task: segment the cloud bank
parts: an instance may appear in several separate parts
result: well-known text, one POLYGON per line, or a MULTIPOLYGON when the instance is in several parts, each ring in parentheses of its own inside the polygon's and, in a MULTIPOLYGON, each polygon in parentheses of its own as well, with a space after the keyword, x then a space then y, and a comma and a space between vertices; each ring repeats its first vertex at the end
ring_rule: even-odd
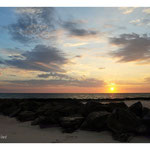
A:
POLYGON ((89 79, 77 80, 78 79, 70 80, 59 79, 53 80, 35 80, 37 79, 31 80, 21 80, 9 81, 9 82, 20 85, 29 86, 29 87, 32 86, 65 86, 63 85, 68 86, 83 87, 101 87, 105 84, 104 81, 91 78, 87 78, 89 79))
POLYGON ((117 50, 111 52, 110 55, 115 58, 118 58, 118 61, 121 62, 132 62, 132 61, 140 63, 150 63, 150 37, 146 34, 141 35, 134 33, 130 34, 122 34, 118 37, 114 37, 110 38, 110 43, 113 44, 114 44, 119 47, 117 50))
POLYGON ((31 51, 27 51, 21 54, 21 57, 22 55, 23 59, 21 59, 17 57, 12 57, 12 59, 8 60, 3 60, 1 63, 5 65, 15 67, 20 69, 31 70, 41 71, 48 72, 52 72, 50 71, 57 72, 64 72, 64 70, 62 68, 63 65, 67 63, 68 63, 68 61, 65 57, 65 54, 60 51, 60 50, 55 47, 48 46, 42 45, 36 45, 31 51))
POLYGON ((82 25, 76 22, 71 21, 67 21, 62 23, 62 26, 67 32, 68 30, 69 36, 73 37, 84 38, 91 38, 95 37, 99 35, 99 32, 95 30, 91 29, 87 29, 80 26, 82 25))
POLYGON ((8 30, 13 39, 14 40, 18 41, 24 44, 26 43, 30 43, 34 41, 39 41, 37 40, 44 38, 46 35, 47 37, 48 32, 50 32, 54 30, 56 25, 58 21, 58 19, 54 8, 48 7, 43 8, 37 7, 35 8, 16 8, 16 13, 18 17, 17 22, 8 26, 8 30))

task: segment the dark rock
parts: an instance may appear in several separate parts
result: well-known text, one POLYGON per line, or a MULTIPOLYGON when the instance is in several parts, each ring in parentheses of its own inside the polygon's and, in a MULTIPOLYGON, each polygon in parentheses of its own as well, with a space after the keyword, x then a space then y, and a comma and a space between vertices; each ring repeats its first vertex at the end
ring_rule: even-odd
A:
POLYGON ((88 116, 88 114, 90 114, 92 112, 101 111, 105 111, 104 105, 98 102, 97 102, 92 101, 88 102, 84 105, 82 107, 82 112, 83 116, 88 116))
POLYGON ((41 115, 46 116, 42 119, 40 119, 40 121, 38 123, 42 128, 49 127, 56 125, 58 125, 60 118, 67 116, 75 115, 79 114, 81 107, 80 109, 80 105, 77 105, 73 103, 73 104, 69 102, 63 102, 65 103, 59 102, 56 101, 56 102, 49 103, 42 106, 36 111, 36 113, 39 117, 41 115))
POLYGON ((141 123, 139 118, 134 114, 128 110, 124 109, 117 109, 115 110, 114 110, 112 114, 108 117, 107 122, 107 124, 108 128, 114 132, 118 133, 131 132, 135 132, 140 125, 141 123))
POLYGON ((17 117, 18 120, 22 122, 34 120, 36 117, 35 113, 31 111, 22 111, 22 113, 21 111, 17 117))
POLYGON ((71 133, 75 131, 75 130, 79 128, 84 119, 83 117, 79 116, 71 116, 69 117, 64 117, 60 118, 60 125, 64 130, 64 132, 71 133))
POLYGON ((8 116, 15 111, 17 110, 15 109, 19 109, 18 108, 17 104, 13 101, 8 100, 10 101, 6 100, 3 100, 5 101, 1 101, 0 106, 0 111, 3 115, 7 115, 8 116))
POLYGON ((59 110, 57 111, 59 112, 61 116, 70 116, 74 115, 81 114, 80 111, 81 113, 81 106, 79 105, 80 106, 76 105, 72 106, 73 105, 69 106, 70 105, 66 106, 59 110))
POLYGON ((148 135, 150 135, 150 109, 144 107, 143 109, 143 113, 142 122, 146 129, 145 130, 147 131, 143 132, 143 134, 148 135))
POLYGON ((43 123, 44 123, 58 124, 59 123, 60 115, 58 112, 54 112, 48 115, 45 115, 44 114, 45 118, 43 121, 42 119, 43 123))
POLYGON ((3 110, 3 114, 7 116, 11 115, 12 114, 17 110, 18 110, 18 107, 15 105, 11 105, 13 106, 8 107, 3 110))
POLYGON ((32 121, 31 124, 32 125, 39 125, 42 121, 43 120, 46 118, 43 116, 39 116, 39 117, 32 121))
POLYGON ((110 114, 109 112, 105 111, 99 111, 97 112, 93 112, 88 115, 85 120, 81 126, 81 129, 86 130, 95 130, 100 131, 106 129, 106 122, 107 118, 110 114))
POLYGON ((40 103, 33 101, 26 100, 26 101, 21 102, 19 105, 20 108, 25 111, 31 111, 35 112, 40 106, 40 103))
POLYGON ((150 111, 150 109, 145 107, 143 107, 142 117, 143 117, 149 113, 150 111))
POLYGON ((137 128, 136 133, 138 135, 147 135, 148 133, 148 127, 146 125, 142 124, 137 128))
POLYGON ((16 109, 13 113, 8 116, 12 117, 15 117, 20 113, 22 109, 21 108, 17 108, 19 109, 16 109))
POLYGON ((54 110, 53 105, 51 103, 47 103, 43 105, 42 105, 36 110, 36 114, 40 116, 40 115, 44 115, 46 112, 50 111, 51 114, 54 110))
POLYGON ((81 107, 81 105, 73 105, 68 102, 69 103, 62 104, 64 103, 57 103, 59 104, 55 103, 50 103, 40 107, 36 112, 37 115, 41 115, 50 116, 53 114, 56 114, 57 118, 59 118, 65 116, 69 116, 77 114, 82 114, 80 113, 81 107))
POLYGON ((58 124, 56 123, 53 122, 55 121, 51 120, 53 119, 49 117, 49 118, 45 116, 39 116, 39 117, 32 121, 31 124, 32 125, 39 125, 41 129, 46 128, 48 128, 58 126, 58 124))
POLYGON ((108 112, 113 112, 113 110, 118 109, 116 108, 123 109, 128 109, 128 106, 123 102, 119 102, 121 103, 110 103, 107 105, 105 105, 105 110, 110 111, 108 112))
POLYGON ((132 139, 133 135, 134 134, 128 133, 113 133, 112 135, 113 139, 121 142, 128 142, 132 139))
POLYGON ((45 116, 45 115, 37 117, 34 121, 31 122, 31 125, 39 125, 41 129, 42 128, 46 128, 56 126, 58 126, 59 122, 59 117, 60 119, 59 113, 58 115, 56 111, 55 113, 50 114, 49 116, 45 116))
POLYGON ((145 116, 144 115, 142 120, 145 125, 150 126, 150 112, 148 112, 145 116))
POLYGON ((129 107, 129 110, 135 114, 140 117, 142 117, 143 111, 143 107, 141 102, 138 102, 134 104, 129 107))

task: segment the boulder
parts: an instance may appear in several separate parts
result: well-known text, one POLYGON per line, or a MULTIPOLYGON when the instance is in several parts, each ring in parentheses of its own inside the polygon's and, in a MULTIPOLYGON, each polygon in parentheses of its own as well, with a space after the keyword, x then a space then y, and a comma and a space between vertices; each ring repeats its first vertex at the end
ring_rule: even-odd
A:
POLYGON ((18 120, 22 122, 34 120, 36 117, 35 113, 31 111, 22 111, 22 113, 21 111, 17 117, 18 120))
POLYGON ((16 103, 12 100, 4 100, 0 102, 0 110, 1 114, 9 116, 11 114, 18 109, 18 107, 16 103))
POLYGON ((56 102, 58 103, 50 103, 46 105, 42 106, 36 111, 37 115, 42 115, 49 116, 54 113, 58 113, 56 114, 60 116, 58 117, 62 117, 69 116, 77 114, 81 114, 81 105, 75 105, 77 104, 73 105, 69 103, 70 102, 63 104, 64 103, 60 103, 56 102))
POLYGON ((138 135, 147 135, 149 133, 148 128, 146 125, 142 124, 137 128, 136 133, 138 135))
POLYGON ((104 105, 99 102, 90 101, 88 102, 82 106, 82 112, 83 116, 88 116, 88 114, 90 114, 92 112, 101 111, 105 111, 104 105))
POLYGON ((128 109, 128 106, 123 102, 118 102, 120 103, 116 102, 118 103, 110 103, 107 105, 105 105, 105 110, 110 112, 114 112, 112 111, 118 108, 123 109, 128 109))
POLYGON ((71 116, 69 117, 64 117, 60 118, 60 122, 59 120, 60 124, 60 125, 64 130, 64 132, 68 132, 69 133, 73 132, 80 127, 80 126, 84 119, 84 117, 80 116, 71 116))
POLYGON ((42 106, 36 111, 37 116, 44 116, 44 118, 39 120, 38 124, 39 124, 41 128, 49 127, 53 126, 58 125, 60 118, 70 116, 79 114, 80 109, 80 105, 76 105, 76 104, 74 105, 68 101, 69 102, 64 102, 64 104, 61 102, 56 102, 58 101, 50 103, 49 103, 42 106))
POLYGON ((17 109, 18 111, 19 108, 15 105, 11 105, 13 106, 8 107, 3 110, 3 114, 7 116, 11 116, 11 114, 15 113, 17 109))
POLYGON ((117 133, 131 132, 135 132, 140 125, 141 123, 139 118, 133 113, 126 109, 118 109, 118 108, 114 110, 112 114, 108 117, 107 121, 107 125, 110 130, 117 133))
POLYGON ((112 133, 112 135, 113 139, 121 142, 130 142, 131 138, 132 140, 133 134, 129 133, 112 133))
POLYGON ((142 118, 150 112, 150 109, 146 107, 143 107, 142 118))
POLYGON ((41 121, 45 120, 45 117, 44 116, 40 116, 38 117, 30 123, 32 124, 30 125, 39 125, 41 123, 43 122, 41 121))
POLYGON ((49 111, 50 113, 51 114, 54 110, 53 105, 51 103, 47 103, 43 105, 42 105, 36 110, 36 114, 39 115, 39 116, 44 114, 49 111))
POLYGON ((61 109, 57 111, 59 112, 61 116, 67 116, 65 117, 75 115, 79 114, 77 115, 81 114, 81 106, 79 105, 80 106, 76 105, 72 106, 73 105, 67 105, 69 106, 65 106, 61 109))
POLYGON ((150 135, 150 109, 149 108, 145 108, 144 106, 143 111, 142 122, 146 129, 147 130, 143 133, 146 135, 150 135))
POLYGON ((19 104, 19 106, 20 108, 25 111, 31 111, 35 112, 40 106, 40 104, 38 102, 27 100, 23 101, 19 104))
POLYGON ((143 107, 141 102, 136 102, 138 103, 135 103, 129 107, 129 110, 135 114, 136 115, 140 117, 142 117, 143 111, 143 107))
POLYGON ((105 111, 98 111, 96 112, 92 112, 87 116, 85 120, 81 126, 81 129, 86 130, 93 130, 100 131, 106 129, 106 124, 107 118, 110 114, 109 112, 105 111))
POLYGON ((150 126, 150 110, 148 113, 144 115, 142 119, 143 123, 147 126, 150 126))
POLYGON ((16 110, 9 115, 9 117, 15 117, 20 113, 22 109, 21 108, 17 108, 16 110))
POLYGON ((41 129, 42 128, 46 128, 56 126, 58 126, 60 117, 58 113, 57 115, 57 112, 53 113, 51 115, 47 116, 43 114, 44 115, 38 116, 33 122, 32 120, 31 125, 39 125, 41 129))

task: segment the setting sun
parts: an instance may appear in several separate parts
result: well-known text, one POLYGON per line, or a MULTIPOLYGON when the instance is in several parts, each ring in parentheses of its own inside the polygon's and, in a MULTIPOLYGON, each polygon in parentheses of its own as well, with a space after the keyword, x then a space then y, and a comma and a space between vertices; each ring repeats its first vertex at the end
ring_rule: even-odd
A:
POLYGON ((110 90, 113 91, 114 91, 114 87, 111 87, 110 90))
POLYGON ((108 90, 109 88, 109 93, 113 93, 116 92, 116 84, 114 83, 111 83, 107 86, 109 86, 108 90))
POLYGON ((110 92, 114 92, 115 90, 115 88, 114 87, 110 87, 110 92))

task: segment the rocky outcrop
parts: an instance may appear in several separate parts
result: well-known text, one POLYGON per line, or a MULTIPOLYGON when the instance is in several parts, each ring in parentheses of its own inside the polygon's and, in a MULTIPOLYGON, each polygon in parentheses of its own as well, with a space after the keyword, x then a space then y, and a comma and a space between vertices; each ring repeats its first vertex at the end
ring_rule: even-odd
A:
POLYGON ((34 113, 31 111, 24 111, 20 112, 17 116, 17 119, 22 122, 34 120, 36 118, 35 113, 34 113))
POLYGON ((136 115, 140 117, 142 117, 143 113, 143 107, 141 102, 138 102, 134 104, 129 107, 129 110, 135 114, 136 115))
POLYGON ((108 117, 110 114, 109 112, 105 111, 99 111, 95 112, 91 112, 85 119, 85 120, 81 126, 81 129, 86 130, 90 130, 101 131, 105 129, 106 129, 106 121, 108 117))
POLYGON ((64 129, 63 132, 65 132, 69 133, 73 132, 79 128, 80 128, 82 121, 83 123, 84 117, 80 116, 72 116, 68 117, 64 117, 60 118, 59 122, 61 123, 59 123, 62 128, 64 129))
POLYGON ((5 115, 12 117, 16 117, 19 121, 23 122, 27 121, 31 121, 31 125, 37 125, 41 128, 46 128, 51 127, 58 126, 62 128, 63 132, 71 133, 79 129, 95 131, 99 132, 103 130, 107 130, 111 131, 114 139, 123 142, 127 142, 135 135, 150 135, 150 109, 142 106, 142 102, 138 102, 128 107, 124 102, 103 104, 97 101, 87 101, 84 103, 82 103, 82 100, 61 99, 61 100, 54 99, 56 100, 49 100, 32 99, 28 100, 0 100, 0 114, 5 115))
POLYGON ((128 109, 128 107, 124 102, 120 102, 118 103, 110 103, 107 105, 105 105, 105 109, 110 112, 112 112, 116 109, 118 108, 121 109, 128 109))
POLYGON ((129 132, 135 132, 138 127, 140 126, 141 122, 139 118, 128 110, 117 108, 119 109, 115 109, 112 114, 108 117, 107 121, 107 125, 109 128, 110 129, 114 132, 120 133, 129 132))
POLYGON ((82 107, 82 112, 83 116, 88 116, 88 114, 90 114, 92 112, 100 111, 104 111, 105 109, 105 108, 104 104, 102 104, 98 102, 91 101, 89 102, 88 102, 84 105, 82 107))

